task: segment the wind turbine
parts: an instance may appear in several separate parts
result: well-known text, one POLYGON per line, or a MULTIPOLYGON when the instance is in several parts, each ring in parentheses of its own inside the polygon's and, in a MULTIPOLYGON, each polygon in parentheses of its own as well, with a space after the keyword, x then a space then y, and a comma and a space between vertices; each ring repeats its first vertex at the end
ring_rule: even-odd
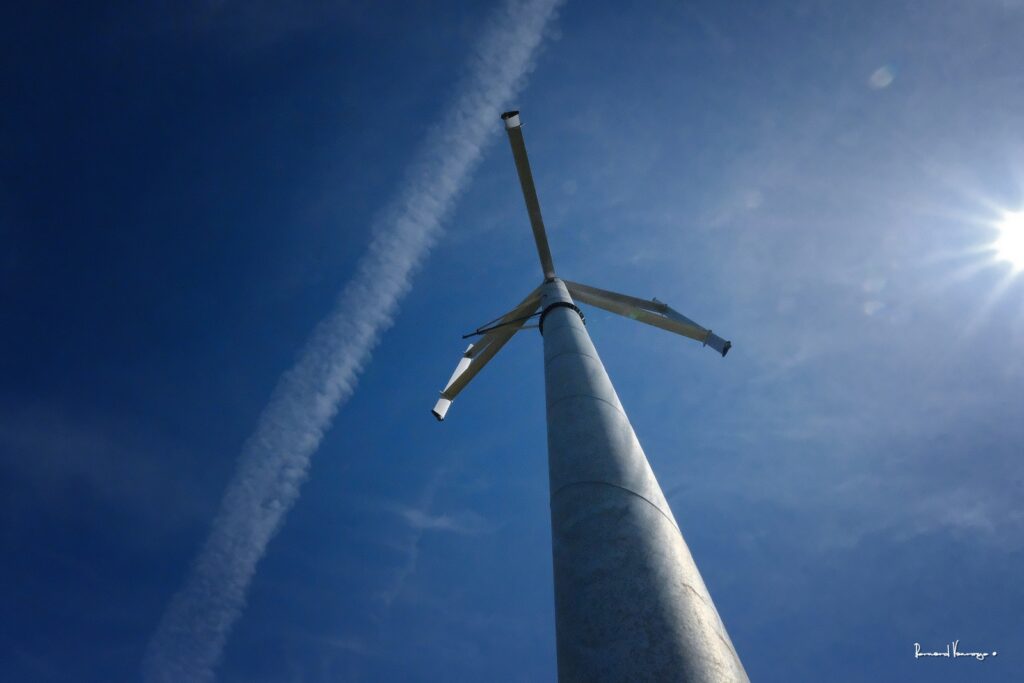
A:
POLYGON ((585 327, 578 301, 691 338, 725 356, 732 344, 656 299, 648 301, 561 279, 556 274, 525 147, 519 112, 511 111, 503 115, 545 280, 514 309, 471 334, 482 338, 467 348, 432 412, 441 421, 455 398, 527 320, 538 314, 544 348, 558 676, 560 681, 673 681, 702 682, 749 681, 666 500, 585 327))

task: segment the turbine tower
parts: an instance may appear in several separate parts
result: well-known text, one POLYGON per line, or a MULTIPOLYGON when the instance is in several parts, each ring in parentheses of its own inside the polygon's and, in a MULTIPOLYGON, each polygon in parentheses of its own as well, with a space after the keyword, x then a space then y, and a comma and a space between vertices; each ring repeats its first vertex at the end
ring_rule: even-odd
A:
POLYGON ((578 301, 688 337, 725 356, 732 344, 655 299, 648 301, 565 280, 556 275, 525 147, 518 111, 503 114, 543 273, 544 282, 507 314, 467 335, 482 337, 468 347, 432 412, 442 421, 456 396, 517 331, 538 312, 544 352, 558 675, 561 683, 598 681, 719 682, 749 681, 671 511, 587 331, 578 301))

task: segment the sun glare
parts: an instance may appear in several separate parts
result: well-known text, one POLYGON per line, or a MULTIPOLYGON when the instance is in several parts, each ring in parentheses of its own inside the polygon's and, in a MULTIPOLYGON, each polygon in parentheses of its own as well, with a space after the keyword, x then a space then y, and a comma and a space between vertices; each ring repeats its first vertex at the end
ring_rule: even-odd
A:
POLYGON ((1024 269, 1024 212, 1006 214, 998 226, 1000 233, 993 245, 997 258, 1010 262, 1015 271, 1024 269))

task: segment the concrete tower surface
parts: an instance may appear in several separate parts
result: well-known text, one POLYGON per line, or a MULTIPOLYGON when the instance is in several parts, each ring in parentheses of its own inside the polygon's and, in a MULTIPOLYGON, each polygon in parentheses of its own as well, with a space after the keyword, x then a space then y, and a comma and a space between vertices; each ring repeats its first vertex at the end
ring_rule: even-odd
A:
POLYGON ((557 278, 542 287, 541 306, 546 312, 543 328, 558 667, 559 681, 744 681, 748 679, 665 498, 579 314, 564 284, 557 278))

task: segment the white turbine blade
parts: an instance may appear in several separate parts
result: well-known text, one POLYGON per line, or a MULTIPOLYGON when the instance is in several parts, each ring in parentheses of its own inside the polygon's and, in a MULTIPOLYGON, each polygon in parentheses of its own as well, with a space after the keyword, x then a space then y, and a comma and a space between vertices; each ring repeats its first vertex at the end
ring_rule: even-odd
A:
POLYGON ((443 420, 453 400, 498 352, 523 325, 530 313, 538 306, 541 288, 537 288, 515 308, 504 315, 487 331, 477 343, 468 346, 432 411, 434 415, 439 421, 443 420))
POLYGON ((673 310, 674 316, 665 315, 670 308, 663 303, 651 300, 645 300, 572 282, 564 281, 574 299, 635 320, 656 326, 701 342, 705 341, 709 331, 673 310))
POLYGON ((518 111, 511 111, 502 114, 502 118, 505 122, 521 187, 524 197, 537 249, 545 279, 549 279, 555 276, 555 272, 539 203, 531 171, 521 127, 521 122, 518 111))
POLYGON ((472 363, 470 352, 474 349, 474 344, 469 344, 461 359, 459 361, 456 368, 445 387, 446 392, 454 383, 466 370, 472 363))
POLYGON ((660 301, 654 300, 645 300, 565 280, 565 284, 574 299, 635 320, 693 339, 713 348, 724 357, 731 347, 731 342, 725 340, 660 301))
MULTIPOLYGON (((446 385, 444 392, 448 390, 470 366, 472 362, 470 355, 475 345, 470 343, 446 385)), ((451 400, 443 397, 444 391, 432 410, 432 412, 439 421, 443 420, 452 402, 451 400)))

